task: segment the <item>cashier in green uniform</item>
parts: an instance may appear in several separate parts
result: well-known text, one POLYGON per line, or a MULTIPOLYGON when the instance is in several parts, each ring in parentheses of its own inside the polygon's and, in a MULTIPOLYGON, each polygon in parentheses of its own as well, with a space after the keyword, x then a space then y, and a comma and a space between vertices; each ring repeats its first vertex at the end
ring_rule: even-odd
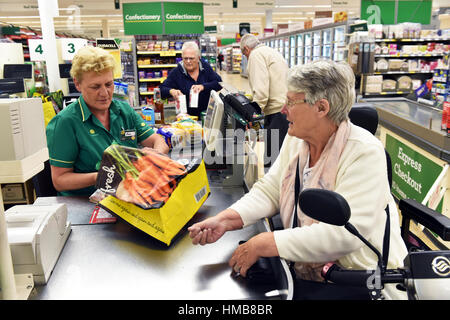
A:
POLYGON ((59 195, 91 195, 95 190, 98 167, 105 149, 112 144, 118 144, 131 147, 138 147, 138 143, 144 147, 152 148, 162 153, 168 153, 169 149, 163 138, 144 122, 142 118, 125 101, 113 100, 114 82, 113 72, 115 62, 113 57, 104 49, 87 46, 78 51, 72 62, 71 74, 75 85, 81 96, 55 116, 49 123, 46 130, 49 153, 52 179, 55 188, 59 195))

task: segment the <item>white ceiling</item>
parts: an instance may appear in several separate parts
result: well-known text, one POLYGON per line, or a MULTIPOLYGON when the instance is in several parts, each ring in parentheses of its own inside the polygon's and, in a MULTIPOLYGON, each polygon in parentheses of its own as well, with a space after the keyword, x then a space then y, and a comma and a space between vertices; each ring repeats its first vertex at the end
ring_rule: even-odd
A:
MULTIPOLYGON (((272 10, 272 25, 274 29, 278 24, 295 23, 302 22, 309 18, 314 18, 314 11, 341 11, 339 7, 332 7, 332 3, 345 3, 349 17, 359 17, 360 0, 238 0, 238 8, 232 8, 232 0, 166 0, 164 1, 191 2, 204 2, 204 15, 205 25, 217 25, 218 32, 217 37, 234 37, 239 30, 238 26, 240 22, 249 22, 251 26, 251 32, 262 32, 262 28, 267 27, 266 10, 272 10)), ((55 31, 88 36, 95 38, 101 36, 101 30, 108 28, 110 37, 123 37, 122 4, 119 10, 114 8, 114 0, 58 0, 59 16, 54 18, 55 31)), ((20 26, 27 26, 33 29, 40 29, 40 22, 37 0, 23 0, 19 2, 11 0, 0 0, 0 22, 20 26)), ((433 9, 437 9, 441 6, 449 6, 449 0, 433 0, 433 9)), ((120 3, 153 2, 148 0, 120 0, 120 3)))

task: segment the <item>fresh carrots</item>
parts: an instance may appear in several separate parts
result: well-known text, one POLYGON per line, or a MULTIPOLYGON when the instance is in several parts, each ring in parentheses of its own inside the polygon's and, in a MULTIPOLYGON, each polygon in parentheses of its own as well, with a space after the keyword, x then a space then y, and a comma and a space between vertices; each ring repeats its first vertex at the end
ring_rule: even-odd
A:
POLYGON ((178 179, 186 174, 186 169, 182 164, 156 152, 147 149, 144 153, 143 151, 134 149, 132 153, 130 148, 119 146, 115 146, 109 152, 117 167, 117 171, 122 177, 124 189, 127 190, 134 203, 144 208, 149 208, 157 204, 165 203, 176 188, 178 179))

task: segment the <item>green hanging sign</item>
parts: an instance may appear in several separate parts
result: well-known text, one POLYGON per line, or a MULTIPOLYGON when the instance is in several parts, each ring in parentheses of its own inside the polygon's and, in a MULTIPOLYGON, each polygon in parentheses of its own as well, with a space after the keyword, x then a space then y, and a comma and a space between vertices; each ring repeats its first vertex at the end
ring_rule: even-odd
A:
POLYGON ((162 2, 152 2, 150 3, 123 3, 123 12, 124 34, 127 35, 138 35, 159 34, 163 34, 162 2))
POLYGON ((361 0, 361 19, 367 20, 368 24, 380 24, 387 25, 405 22, 413 22, 427 25, 431 23, 432 4, 432 0, 417 0, 413 1, 407 0, 361 0))
POLYGON ((172 2, 163 2, 164 10, 165 34, 200 34, 204 33, 204 24, 203 7, 203 3, 194 3, 172 2))
MULTIPOLYGON (((392 167, 392 194, 399 199, 413 199, 419 202, 422 202, 433 184, 441 172, 442 167, 388 134, 387 133, 385 148, 391 157, 392 167)), ((437 210, 441 210, 441 204, 437 210)))
POLYGON ((124 35, 148 35, 171 34, 191 34, 196 33, 200 34, 204 33, 204 24, 203 3, 169 2, 150 2, 146 3, 123 3, 124 35))

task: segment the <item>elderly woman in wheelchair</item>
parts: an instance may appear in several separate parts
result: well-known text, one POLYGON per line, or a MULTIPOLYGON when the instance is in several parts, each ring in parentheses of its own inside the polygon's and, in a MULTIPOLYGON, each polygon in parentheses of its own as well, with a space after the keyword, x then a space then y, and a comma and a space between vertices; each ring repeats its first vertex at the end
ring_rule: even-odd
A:
MULTIPOLYGON (((277 159, 265 176, 258 181, 248 193, 230 207, 215 216, 195 224, 189 228, 193 243, 202 245, 215 242, 226 232, 247 226, 262 218, 275 216, 279 211, 283 226, 282 230, 260 233, 238 247, 228 263, 237 272, 244 276, 252 265, 261 257, 279 256, 290 262, 295 280, 294 299, 371 299, 369 289, 326 282, 322 275, 323 267, 330 263, 334 263, 345 269, 358 270, 371 270, 377 267, 379 259, 372 249, 342 227, 320 222, 305 214, 300 208, 298 202, 300 192, 305 189, 316 188, 335 191, 344 197, 351 210, 350 222, 378 251, 382 251, 387 220, 390 226, 389 241, 389 255, 386 260, 386 267, 393 269, 402 267, 407 250, 400 233, 399 216, 395 202, 390 192, 385 151, 381 142, 370 132, 352 123, 349 119, 349 113, 355 100, 355 81, 352 69, 346 64, 321 59, 305 65, 295 66, 290 70, 287 81, 288 86, 287 101, 282 110, 289 122, 289 129, 277 159)), ((407 299, 406 293, 397 289, 394 284, 385 284, 381 293, 385 299, 407 299)), ((333 216, 335 212, 329 210, 326 215, 333 216)))

